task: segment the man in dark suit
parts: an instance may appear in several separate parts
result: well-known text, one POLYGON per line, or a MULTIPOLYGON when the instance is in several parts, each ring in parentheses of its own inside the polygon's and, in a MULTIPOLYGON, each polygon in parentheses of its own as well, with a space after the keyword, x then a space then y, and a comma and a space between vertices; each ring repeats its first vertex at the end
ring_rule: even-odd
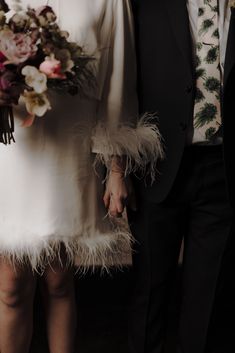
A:
POLYGON ((129 211, 129 218, 132 230, 137 240, 134 256, 133 286, 134 292, 131 300, 129 337, 131 353, 162 353, 164 349, 168 303, 183 236, 185 241, 183 272, 183 287, 179 331, 179 353, 204 353, 206 348, 208 332, 222 260, 231 230, 234 212, 235 198, 235 155, 233 146, 235 125, 235 7, 228 0, 133 0, 133 7, 135 18, 138 67, 138 87, 141 112, 158 112, 158 124, 165 146, 165 160, 159 163, 156 181, 151 185, 136 178, 134 181, 138 198, 138 208, 137 212, 129 211))

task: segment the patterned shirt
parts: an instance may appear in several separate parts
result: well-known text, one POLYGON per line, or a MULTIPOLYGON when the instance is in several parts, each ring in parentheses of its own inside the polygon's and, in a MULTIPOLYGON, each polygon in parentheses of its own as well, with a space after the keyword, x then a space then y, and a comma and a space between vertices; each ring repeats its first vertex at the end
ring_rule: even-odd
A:
MULTIPOLYGON (((221 67, 223 73, 225 57, 227 42, 231 12, 230 8, 228 5, 229 0, 219 0, 219 23, 220 43, 220 47, 221 67)), ((188 0, 187 6, 188 8, 189 17, 191 33, 192 35, 192 39, 195 46, 197 39, 197 28, 198 16, 199 0, 188 0)))
MULTIPOLYGON (((230 0, 218 0, 219 4, 219 24, 220 46, 220 64, 221 68, 222 78, 223 79, 224 70, 224 66, 226 51, 227 41, 229 29, 230 20, 231 16, 231 12, 230 8, 228 4, 230 0)), ((189 17, 190 28, 192 37, 192 41, 194 46, 193 50, 196 57, 196 46, 198 30, 197 26, 198 22, 198 18, 199 0, 188 0, 187 5, 189 17)), ((188 129, 187 144, 196 143, 194 136, 195 136, 193 126, 188 129)), ((221 135, 214 141, 213 145, 214 144, 220 144, 222 141, 221 135)), ((205 140, 205 144, 212 144, 207 142, 205 140)), ((202 141, 200 144, 204 144, 202 141)), ((191 124, 193 125, 193 120, 191 124)))

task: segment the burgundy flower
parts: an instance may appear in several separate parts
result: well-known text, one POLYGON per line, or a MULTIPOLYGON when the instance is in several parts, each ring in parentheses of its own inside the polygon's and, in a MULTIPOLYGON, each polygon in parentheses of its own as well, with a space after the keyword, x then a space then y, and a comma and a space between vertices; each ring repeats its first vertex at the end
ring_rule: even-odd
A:
POLYGON ((2 63, 6 61, 6 59, 5 55, 1 52, 0 53, 0 63, 2 63))
POLYGON ((6 58, 2 52, 0 50, 0 71, 4 70, 5 68, 4 64, 6 60, 6 58))
POLYGON ((16 76, 13 72, 9 70, 5 70, 5 71, 1 73, 0 78, 0 90, 5 91, 9 90, 16 81, 16 76))
POLYGON ((17 103, 19 99, 19 97, 22 91, 22 87, 18 84, 16 74, 9 70, 6 69, 0 73, 0 90, 9 93, 12 101, 13 103, 17 103))

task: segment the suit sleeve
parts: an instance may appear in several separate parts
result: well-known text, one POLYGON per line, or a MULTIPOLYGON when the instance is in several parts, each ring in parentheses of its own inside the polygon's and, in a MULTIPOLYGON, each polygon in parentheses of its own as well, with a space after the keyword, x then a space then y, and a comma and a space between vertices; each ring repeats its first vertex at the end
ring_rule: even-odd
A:
POLYGON ((134 29, 130 0, 113 0, 112 17, 113 15, 111 41, 109 49, 108 65, 102 95, 97 114, 97 123, 92 138, 92 150, 96 155, 96 160, 105 164, 108 169, 112 156, 125 156, 127 160, 127 173, 141 169, 145 170, 147 165, 150 166, 152 174, 158 159, 163 157, 163 152, 160 134, 157 127, 148 115, 138 118, 138 106, 136 84, 136 61, 134 39, 134 29))

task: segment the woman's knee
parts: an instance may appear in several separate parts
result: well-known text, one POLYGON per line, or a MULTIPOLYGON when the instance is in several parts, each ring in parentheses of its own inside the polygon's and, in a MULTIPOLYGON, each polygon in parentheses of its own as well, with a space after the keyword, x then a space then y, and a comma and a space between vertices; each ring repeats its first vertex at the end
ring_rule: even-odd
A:
POLYGON ((47 294, 51 297, 56 298, 61 298, 70 296, 74 289, 74 281, 73 276, 70 270, 60 270, 58 271, 48 270, 43 279, 43 285, 44 291, 46 290, 47 294))
POLYGON ((1 274, 0 279, 0 302, 6 306, 11 308, 15 308, 29 302, 34 296, 35 280, 32 273, 29 272, 24 270, 15 269, 13 266, 4 264, 4 266, 0 261, 0 270, 1 274))

